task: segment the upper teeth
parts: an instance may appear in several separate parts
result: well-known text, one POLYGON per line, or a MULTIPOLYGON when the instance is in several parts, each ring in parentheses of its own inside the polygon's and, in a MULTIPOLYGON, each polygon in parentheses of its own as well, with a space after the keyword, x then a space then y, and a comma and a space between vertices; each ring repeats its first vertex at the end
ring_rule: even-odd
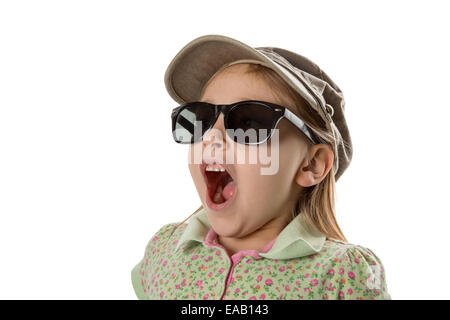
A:
POLYGON ((226 169, 219 165, 208 165, 205 170, 208 171, 224 172, 225 170, 226 169))

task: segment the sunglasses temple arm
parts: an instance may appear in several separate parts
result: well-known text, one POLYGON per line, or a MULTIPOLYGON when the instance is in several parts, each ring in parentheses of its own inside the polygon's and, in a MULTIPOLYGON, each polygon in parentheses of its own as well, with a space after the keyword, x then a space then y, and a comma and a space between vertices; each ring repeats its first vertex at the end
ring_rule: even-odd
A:
POLYGON ((292 123, 308 137, 313 143, 317 143, 316 139, 314 139, 309 129, 301 119, 296 115, 286 108, 284 112, 284 117, 287 119, 292 123))

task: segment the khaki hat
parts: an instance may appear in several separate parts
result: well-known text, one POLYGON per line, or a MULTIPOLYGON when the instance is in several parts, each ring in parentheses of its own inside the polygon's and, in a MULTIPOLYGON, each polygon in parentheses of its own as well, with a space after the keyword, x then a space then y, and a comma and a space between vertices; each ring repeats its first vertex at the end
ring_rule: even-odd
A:
POLYGON ((343 94, 337 85, 313 62, 305 57, 290 51, 275 47, 259 47, 253 48, 235 39, 220 35, 205 35, 192 40, 179 51, 170 63, 165 73, 165 86, 170 96, 180 104, 199 100, 204 87, 211 78, 220 70, 225 67, 233 64, 245 62, 261 64, 273 70, 289 85, 301 95, 304 99, 321 117, 325 122, 329 131, 335 137, 333 146, 335 157, 334 162, 335 178, 336 182, 349 165, 352 157, 352 143, 344 115, 345 103, 343 94))

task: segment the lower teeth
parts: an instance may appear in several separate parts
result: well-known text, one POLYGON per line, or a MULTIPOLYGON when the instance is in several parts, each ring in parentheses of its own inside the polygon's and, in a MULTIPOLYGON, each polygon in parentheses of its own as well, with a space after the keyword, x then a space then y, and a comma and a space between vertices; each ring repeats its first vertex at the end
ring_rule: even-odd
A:
POLYGON ((217 203, 220 199, 220 195, 221 197, 220 193, 216 193, 214 196, 213 200, 215 200, 213 201, 217 203))
POLYGON ((221 185, 219 185, 213 198, 213 201, 216 203, 220 203, 224 202, 224 199, 222 195, 222 189, 223 189, 221 185))

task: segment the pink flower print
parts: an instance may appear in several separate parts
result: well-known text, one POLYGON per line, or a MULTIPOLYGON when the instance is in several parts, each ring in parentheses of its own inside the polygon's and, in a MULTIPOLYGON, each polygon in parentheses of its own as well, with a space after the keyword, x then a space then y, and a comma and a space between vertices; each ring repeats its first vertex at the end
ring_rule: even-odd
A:
POLYGON ((296 281, 296 283, 295 281, 296 285, 300 285, 300 281, 296 281))
POLYGON ((160 294, 160 297, 163 297, 164 296, 164 292, 163 290, 160 294))
POLYGON ((148 259, 147 257, 145 264, 148 265, 148 259))
POLYGON ((206 262, 210 260, 212 260, 213 257, 211 255, 209 256, 205 259, 206 262))
POLYGON ((345 293, 342 291, 340 291, 339 294, 339 298, 341 298, 341 299, 345 297, 345 293))
POLYGON ((255 289, 259 290, 261 288, 260 285, 256 285, 255 288, 255 289))
POLYGON ((318 267, 320 266, 320 263, 318 261, 315 266, 318 267))
POLYGON ((218 250, 217 252, 216 250, 216 255, 220 255, 221 253, 222 252, 218 250))
POLYGON ((309 288, 304 288, 304 292, 308 292, 306 293, 309 294, 311 293, 311 289, 309 288))
POLYGON ((263 278, 262 275, 258 275, 258 277, 256 279, 257 282, 260 282, 262 279, 263 278))
POLYGON ((235 292, 237 295, 240 291, 240 289, 238 288, 237 289, 236 287, 235 292))
POLYGON ((361 261, 357 258, 355 258, 354 262, 355 260, 355 263, 359 264, 360 262, 361 261))
POLYGON ((206 294, 203 296, 203 300, 208 300, 209 296, 208 292, 207 294, 206 294))
POLYGON ((208 277, 212 277, 212 274, 214 273, 210 272, 209 271, 208 277))
POLYGON ((340 275, 344 274, 344 268, 341 267, 338 272, 340 275))
POLYGON ((192 255, 192 260, 196 260, 198 257, 198 256, 196 253, 193 257, 192 255))
POLYGON ((285 291, 290 291, 290 286, 288 285, 285 286, 285 291))
POLYGON ((260 298, 261 296, 261 299, 265 299, 266 297, 266 295, 265 294, 261 294, 260 298))
POLYGON ((334 288, 332 287, 332 283, 330 282, 327 288, 328 291, 334 291, 334 288))
POLYGON ((246 269, 242 272, 247 273, 248 273, 248 269, 246 269))
POLYGON ((163 264, 163 266, 166 266, 168 262, 166 259, 163 264))
POLYGON ((350 271, 349 273, 348 271, 348 276, 350 279, 354 279, 355 278, 355 274, 354 273, 350 271))
POLYGON ((219 269, 219 273, 223 274, 221 273, 223 273, 225 269, 223 267, 219 269))
POLYGON ((174 278, 177 276, 175 275, 177 274, 173 273, 170 275, 174 278))
POLYGON ((176 289, 180 289, 181 285, 179 284, 177 284, 176 287, 176 289))
POLYGON ((350 287, 347 291, 348 294, 351 295, 352 295, 353 292, 351 288, 350 287))
POLYGON ((198 280, 197 282, 196 280, 196 284, 197 286, 201 286, 202 284, 202 280, 198 280))
POLYGON ((280 266, 279 271, 281 272, 285 271, 285 266, 280 266))
POLYGON ((250 300, 256 300, 256 298, 257 297, 253 296, 248 299, 250 300))
POLYGON ((318 280, 316 279, 312 279, 310 282, 311 285, 313 286, 317 286, 318 284, 318 280))
POLYGON ((310 274, 308 273, 306 273, 305 276, 305 278, 308 278, 310 274))
POLYGON ((249 259, 245 262, 248 264, 249 264, 253 261, 250 259, 249 259))
POLYGON ((334 269, 329 269, 328 274, 331 276, 333 276, 335 272, 334 273, 334 269))
POLYGON ((323 297, 324 300, 328 300, 329 298, 328 294, 324 294, 323 297))
POLYGON ((266 285, 272 285, 273 283, 272 279, 267 279, 265 282, 266 285))
POLYGON ((371 263, 373 265, 377 265, 376 261, 373 260, 371 263))

